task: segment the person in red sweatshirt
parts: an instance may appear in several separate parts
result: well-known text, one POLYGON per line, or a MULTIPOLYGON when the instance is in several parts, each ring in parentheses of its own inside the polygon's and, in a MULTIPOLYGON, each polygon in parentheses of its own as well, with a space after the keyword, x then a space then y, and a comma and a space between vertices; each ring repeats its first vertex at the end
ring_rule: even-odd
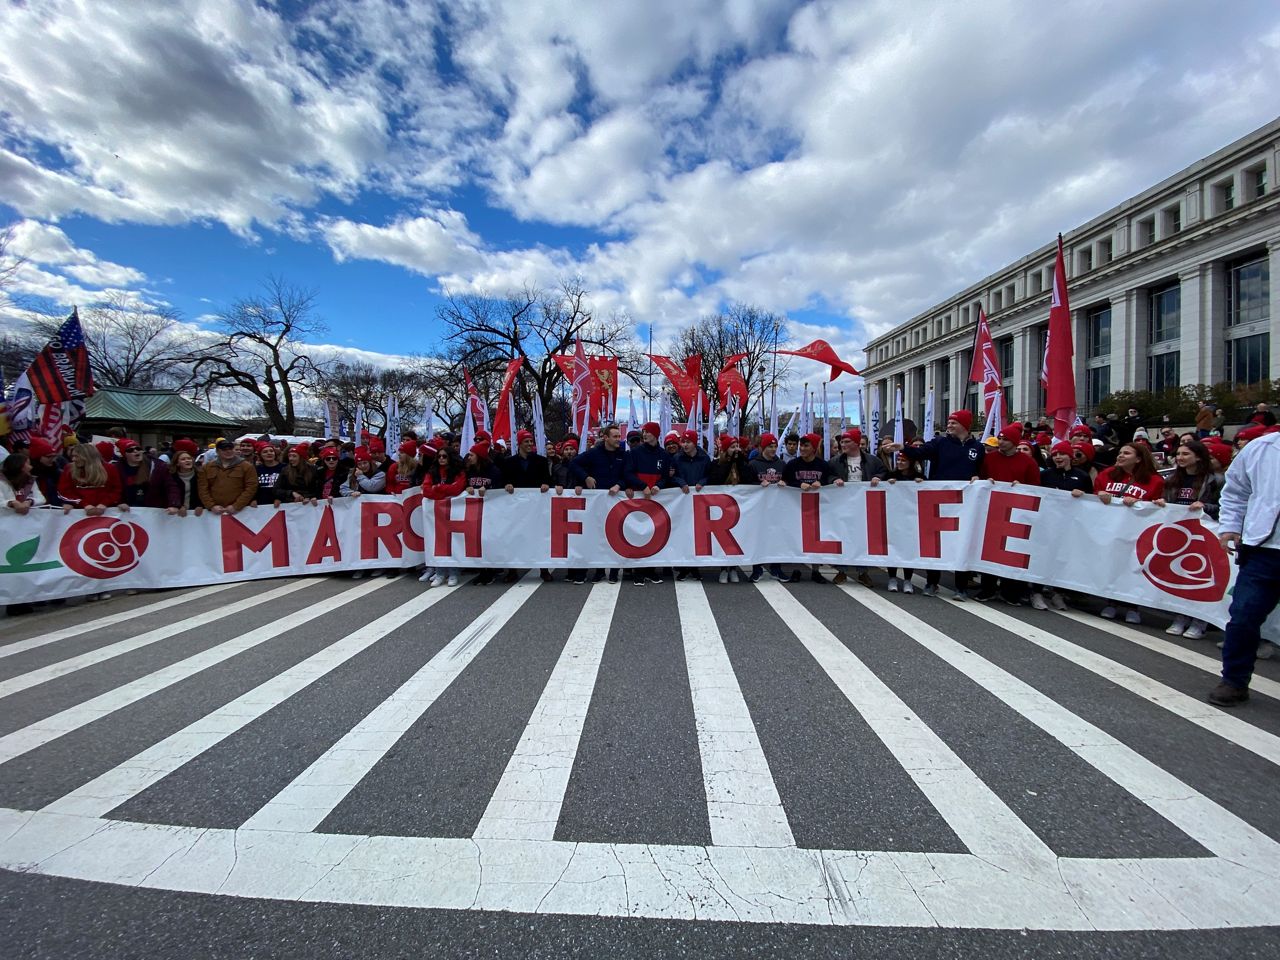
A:
MULTIPOLYGON (((1103 503, 1110 503, 1117 496, 1127 508, 1139 502, 1150 502, 1164 507, 1164 481, 1159 473, 1150 447, 1142 442, 1122 445, 1117 453, 1115 465, 1100 472, 1095 480, 1094 491, 1103 503)), ((1124 622, 1136 625, 1141 623, 1141 616, 1136 609, 1127 606, 1124 610, 1124 622)), ((1106 619, 1115 619, 1119 611, 1114 604, 1109 603, 1099 614, 1106 619)))
MULTIPOLYGON (((987 450, 980 465, 979 475, 982 479, 1007 482, 1015 484, 1040 485, 1040 471, 1034 457, 1018 448, 1023 439, 1023 427, 1014 421, 1000 431, 997 448, 987 450)), ((998 596, 1010 605, 1018 606, 1025 602, 1029 588, 1026 582, 1007 577, 1001 577, 988 573, 982 573, 980 587, 974 599, 985 602, 994 599, 998 596)))
POLYGON ((58 493, 62 500, 64 513, 69 513, 73 508, 82 507, 87 515, 94 516, 103 514, 107 508, 121 504, 123 499, 121 481, 115 466, 111 463, 104 463, 101 453, 95 446, 88 444, 78 444, 71 450, 71 461, 62 473, 58 483, 58 493))

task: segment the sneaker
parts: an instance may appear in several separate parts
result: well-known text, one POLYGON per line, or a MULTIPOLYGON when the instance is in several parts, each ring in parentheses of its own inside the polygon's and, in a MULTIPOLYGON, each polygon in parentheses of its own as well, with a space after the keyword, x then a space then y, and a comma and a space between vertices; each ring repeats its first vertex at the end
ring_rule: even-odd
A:
POLYGON ((1137 610, 1130 609, 1126 611, 1124 619, 1127 624, 1133 625, 1137 625, 1141 624, 1141 617, 1137 610))
POLYGON ((984 591, 980 591, 972 598, 979 602, 988 602, 996 598, 997 594, 994 592, 984 591))
POLYGON ((843 584, 847 582, 847 574, 843 571, 837 571, 833 579, 834 584, 843 584))
POLYGON ((492 584, 495 578, 494 572, 486 572, 481 574, 473 581, 473 585, 479 585, 486 586, 492 584))
POLYGON ((1007 605, 1017 607, 1021 606, 1023 603, 1022 599, 1016 596, 1001 594, 1000 599, 1007 605))
POLYGON ((591 575, 590 582, 594 584, 603 581, 605 576, 604 571, 598 570, 591 575))
POLYGON ((926 584, 922 589, 922 596, 929 598, 936 598, 938 595, 938 588, 936 585, 926 584))
POLYGON ((1225 641, 1218 641, 1216 645, 1216 647, 1220 650, 1224 648, 1224 645, 1225 641))
POLYGON ((687 574, 685 570, 681 570, 676 572, 675 579, 678 582, 682 582, 686 580, 687 574))
POLYGON ((799 583, 804 579, 800 570, 794 570, 785 581, 789 583, 799 583))
POLYGON ((1165 631, 1166 635, 1179 636, 1184 634, 1190 624, 1190 618, 1184 615, 1177 615, 1172 623, 1165 631))
POLYGON ((1042 593, 1037 592, 1032 594, 1030 602, 1033 609, 1041 611, 1045 611, 1049 610, 1049 606, 1042 593))
MULTIPOLYGON (((1268 641, 1262 641, 1259 646, 1256 655, 1257 659, 1270 659, 1274 656, 1276 648, 1275 645, 1268 641)), ((1191 633, 1188 630, 1188 635, 1191 633)))
POLYGON ((887 588, 888 592, 899 592, 899 580, 895 577, 890 577, 888 581, 887 588))
POLYGON ((459 581, 458 574, 455 572, 448 575, 447 586, 454 587, 458 586, 459 581))
POLYGON ((366 576, 366 572, 362 570, 357 570, 352 572, 351 579, 357 580, 362 579, 366 576))
POLYGON ((1235 687, 1224 682, 1218 684, 1207 696, 1208 702, 1215 705, 1225 707, 1234 707, 1247 702, 1249 695, 1248 689, 1235 687))
POLYGON ((1118 612, 1116 606, 1108 605, 1100 612, 1100 616, 1105 619, 1112 620, 1116 619, 1118 612))
POLYGON ((445 585, 446 581, 446 576, 441 573, 437 573, 431 578, 430 585, 433 587, 439 587, 445 585))
POLYGON ((1202 621, 1192 619, 1183 636, 1189 639, 1196 640, 1201 639, 1204 637, 1207 624, 1202 621))
POLYGON ((965 591, 957 589, 957 590, 952 591, 951 599, 956 602, 965 602, 969 600, 969 596, 965 591))
POLYGON ((856 580, 862 585, 869 588, 874 588, 874 583, 869 573, 865 570, 857 575, 856 580))
POLYGON ((758 583, 761 579, 764 571, 757 571, 759 570, 751 572, 749 579, 751 583, 758 583))
POLYGON ((664 580, 663 576, 659 573, 651 573, 646 576, 647 582, 653 584, 662 584, 664 580))
POLYGON ((553 581, 553 577, 551 571, 543 568, 540 572, 540 577, 543 582, 549 583, 553 581))
POLYGON ((504 583, 513 584, 518 580, 521 574, 515 569, 509 569, 502 579, 504 583))
POLYGON ((432 583, 435 577, 434 569, 427 569, 419 576, 419 582, 426 583, 432 583))
POLYGON ((740 571, 736 568, 731 568, 729 572, 730 583, 740 583, 740 571))
POLYGON ((719 583, 723 584, 727 584, 729 581, 729 575, 727 570, 721 570, 718 579, 719 583))
POLYGON ((610 569, 607 576, 607 579, 610 584, 617 584, 619 578, 617 569, 610 569))
POLYGON ((831 582, 817 570, 813 570, 810 575, 811 582, 826 584, 831 582))
POLYGON ((586 582, 586 578, 585 574, 576 574, 572 580, 573 583, 577 585, 584 585, 586 582))
POLYGON ((1068 608, 1065 598, 1059 593, 1056 592, 1050 595, 1049 603, 1053 610, 1060 611, 1066 611, 1068 608))
POLYGON ((913 584, 910 579, 904 579, 902 582, 902 593, 907 594, 912 594, 915 592, 913 584))

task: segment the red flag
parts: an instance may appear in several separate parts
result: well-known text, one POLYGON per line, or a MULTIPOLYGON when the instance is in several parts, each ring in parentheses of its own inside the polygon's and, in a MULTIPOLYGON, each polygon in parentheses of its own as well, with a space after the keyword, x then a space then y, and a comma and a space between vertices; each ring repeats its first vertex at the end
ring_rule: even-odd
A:
POLYGON ((1051 304, 1041 379, 1046 391, 1046 414, 1054 420, 1054 440, 1065 440, 1077 417, 1073 340, 1066 280, 1062 238, 1059 234, 1051 304))
MULTIPOLYGON (((588 430, 591 407, 594 390, 593 379, 591 375, 589 359, 585 353, 580 338, 575 341, 575 350, 572 360, 572 372, 570 379, 572 390, 572 401, 573 421, 575 430, 580 436, 588 430)), ((584 446, 590 445, 584 442, 584 446)))
POLYGON ((592 420, 597 423, 612 419, 615 414, 617 401, 618 360, 617 356, 593 356, 588 359, 591 372, 593 393, 591 412, 592 420))
POLYGON ((516 378, 524 363, 524 357, 518 357, 508 361, 507 368, 502 384, 492 431, 494 437, 505 437, 509 438, 514 449, 515 424, 510 422, 510 406, 508 399, 516 378))
MULTIPOLYGON (((684 361, 683 367, 668 356, 648 355, 671 383, 686 411, 691 414, 695 405, 699 399, 701 379, 701 356, 691 356, 684 361)), ((704 395, 700 401, 705 410, 706 399, 704 395)))
POLYGON ((778 350, 777 353, 804 357, 816 360, 829 365, 831 369, 831 375, 828 382, 833 381, 842 373, 858 376, 858 371, 850 364, 840 359, 831 346, 826 341, 818 339, 796 350, 778 350))
MULTIPOLYGON (((1001 393, 1002 379, 995 347, 984 311, 979 307, 978 319, 969 378, 970 382, 981 384, 985 416, 989 416, 996 397, 1001 393)), ((998 413, 1003 428, 1005 421, 1005 412, 1001 403, 998 413)))
POLYGON ((748 398, 746 380, 736 365, 749 355, 744 352, 731 355, 726 358, 723 366, 717 377, 717 393, 721 409, 727 409, 729 396, 737 397, 738 410, 745 410, 748 398))
POLYGON ((474 423, 485 431, 489 431, 488 414, 487 408, 479 396, 466 368, 463 367, 464 379, 468 394, 468 403, 470 407, 474 423))

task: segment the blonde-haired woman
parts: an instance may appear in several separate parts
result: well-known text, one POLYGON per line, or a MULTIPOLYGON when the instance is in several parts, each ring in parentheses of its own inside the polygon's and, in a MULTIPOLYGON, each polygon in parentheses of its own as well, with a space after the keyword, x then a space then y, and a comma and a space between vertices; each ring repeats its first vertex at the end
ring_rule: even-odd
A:
POLYGON ((83 508, 87 516, 97 516, 105 513, 108 507, 117 506, 122 503, 122 488, 120 478, 114 464, 104 463, 101 455, 93 445, 81 443, 71 448, 71 461, 64 470, 58 482, 58 494, 64 502, 63 507, 64 514, 75 508, 83 508))

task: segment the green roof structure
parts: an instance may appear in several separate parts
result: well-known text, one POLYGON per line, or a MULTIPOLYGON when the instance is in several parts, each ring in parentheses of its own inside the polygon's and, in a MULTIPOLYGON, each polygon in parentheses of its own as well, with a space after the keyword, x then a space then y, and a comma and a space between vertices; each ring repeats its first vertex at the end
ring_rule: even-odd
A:
POLYGON ((216 430, 239 430, 239 422, 218 415, 204 409, 173 391, 160 389, 138 389, 115 387, 100 387, 86 400, 85 419, 91 421, 109 421, 123 426, 130 423, 160 426, 182 426, 206 428, 216 430))

